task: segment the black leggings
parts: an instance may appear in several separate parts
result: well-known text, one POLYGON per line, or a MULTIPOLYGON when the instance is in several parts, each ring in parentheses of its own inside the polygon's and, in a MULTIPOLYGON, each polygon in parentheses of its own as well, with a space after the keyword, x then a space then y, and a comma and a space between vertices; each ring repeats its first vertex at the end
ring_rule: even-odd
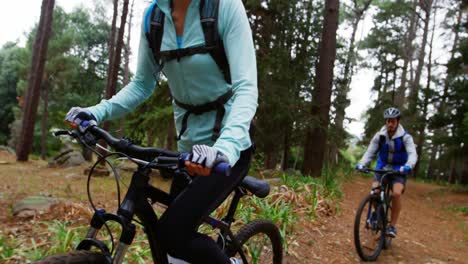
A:
MULTIPOLYGON (((252 147, 242 152, 239 160, 232 169, 231 176, 212 175, 195 177, 191 183, 179 193, 162 216, 158 224, 158 240, 166 251, 172 256, 189 262, 193 264, 202 263, 225 264, 230 263, 228 258, 214 241, 209 237, 203 234, 197 232, 199 226, 206 217, 220 205, 248 173, 252 152, 252 147)), ((175 178, 171 188, 171 195, 178 194, 181 187, 184 186, 183 179, 175 178)))

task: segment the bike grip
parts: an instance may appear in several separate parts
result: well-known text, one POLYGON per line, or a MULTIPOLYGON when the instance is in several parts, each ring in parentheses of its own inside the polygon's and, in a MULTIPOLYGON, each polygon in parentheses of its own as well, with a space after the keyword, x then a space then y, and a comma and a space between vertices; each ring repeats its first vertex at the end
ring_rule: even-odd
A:
POLYGON ((189 156, 189 153, 181 153, 180 159, 184 161, 188 160, 189 156))
POLYGON ((218 164, 213 168, 214 173, 221 174, 226 176, 230 176, 231 174, 231 168, 230 164, 225 162, 222 162, 218 164))
POLYGON ((72 129, 77 129, 78 128, 78 124, 75 123, 70 121, 66 121, 70 127, 74 128, 72 129))

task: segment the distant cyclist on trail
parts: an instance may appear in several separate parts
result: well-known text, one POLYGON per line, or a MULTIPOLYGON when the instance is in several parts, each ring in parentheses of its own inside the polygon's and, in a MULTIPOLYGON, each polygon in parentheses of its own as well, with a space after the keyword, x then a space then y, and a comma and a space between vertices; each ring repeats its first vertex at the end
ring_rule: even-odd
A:
POLYGON ((152 95, 159 79, 159 73, 163 73, 167 79, 173 99, 173 105, 179 151, 191 154, 185 164, 188 172, 195 177, 189 187, 183 189, 162 216, 158 225, 158 240, 170 255, 193 263, 217 263, 222 264, 239 263, 238 259, 229 259, 219 246, 210 237, 197 232, 202 220, 218 207, 247 174, 253 149, 249 131, 250 125, 256 111, 258 98, 256 58, 251 29, 242 0, 155 0, 145 12, 140 39, 137 71, 132 81, 117 94, 110 99, 88 108, 74 107, 67 113, 66 120, 79 126, 84 119, 94 124, 122 116, 132 111, 152 95), (210 172, 219 162, 228 162, 232 167, 232 175, 222 177, 210 172))
MULTIPOLYGON (((356 170, 364 170, 378 153, 376 169, 396 170, 402 174, 394 175, 391 179, 393 193, 391 222, 387 231, 387 235, 394 238, 397 234, 396 225, 402 206, 401 195, 405 187, 406 179, 406 175, 410 174, 417 161, 417 154, 414 142, 412 137, 403 127, 400 123, 401 113, 396 107, 390 107, 384 111, 385 126, 373 137, 367 150, 361 160, 356 166, 356 170)), ((375 174, 373 180, 372 187, 378 187, 382 175, 375 174)))

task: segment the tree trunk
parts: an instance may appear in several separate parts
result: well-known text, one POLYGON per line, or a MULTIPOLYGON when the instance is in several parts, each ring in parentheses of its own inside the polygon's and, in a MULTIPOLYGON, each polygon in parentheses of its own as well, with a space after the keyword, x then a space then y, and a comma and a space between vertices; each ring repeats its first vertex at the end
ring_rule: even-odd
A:
MULTIPOLYGON (((437 113, 445 113, 446 111, 447 98, 449 94, 449 83, 450 77, 451 79, 449 68, 448 70, 448 66, 446 72, 446 77, 444 83, 444 88, 441 99, 437 107, 437 113)), ((455 34, 453 44, 451 50, 451 55, 449 61, 453 59, 455 55, 457 46, 459 41, 459 34, 460 30, 457 30, 460 28, 462 17, 462 8, 460 4, 458 15, 457 18, 457 23, 454 32, 455 34)), ((434 136, 437 136, 442 134, 444 129, 440 128, 436 128, 434 132, 434 136)), ((433 167, 435 164, 435 160, 432 164, 433 167)), ((437 147, 440 149, 440 146, 437 147)), ((430 170, 433 171, 434 169, 430 170)))
POLYGON ((433 179, 434 177, 434 166, 436 155, 438 150, 438 146, 433 142, 431 148, 431 153, 429 161, 428 166, 426 177, 428 179, 433 179))
POLYGON ((107 98, 109 99, 116 94, 118 75, 120 67, 121 59, 121 54, 122 52, 124 35, 126 20, 128 12, 128 8, 129 0, 124 0, 123 5, 123 9, 121 17, 120 23, 115 50, 113 63, 113 67, 111 68, 110 79, 110 84, 107 91, 107 98))
MULTIPOLYGON (((337 146, 345 143, 338 143, 338 141, 343 142, 344 142, 344 139, 337 135, 336 138, 332 139, 329 143, 328 161, 331 167, 332 166, 336 166, 338 163, 339 162, 338 157, 339 147, 337 146)), ((344 129, 343 131, 343 137, 344 135, 344 129)), ((335 132, 338 133, 338 131, 335 132)))
MULTIPOLYGON (((134 0, 133 0, 131 5, 128 24, 128 29, 126 42, 124 45, 124 66, 123 83, 123 87, 125 87, 130 81, 130 71, 129 66, 131 51, 130 47, 131 37, 131 31, 133 14, 134 0)), ((125 119, 121 118, 119 121, 119 136, 122 137, 124 136, 124 124, 125 119)))
POLYGON ((175 125, 172 119, 169 123, 167 133, 165 148, 169 150, 171 150, 175 149, 175 140, 176 136, 175 125))
POLYGON ((266 150, 265 152, 265 156, 264 165, 265 169, 274 169, 276 168, 277 160, 277 151, 273 149, 269 150, 266 150))
POLYGON ((462 166, 460 178, 460 182, 459 183, 463 185, 468 185, 468 147, 465 146, 462 150, 463 156, 462 162, 462 166))
MULTIPOLYGON (((110 62, 110 73, 108 77, 108 83, 106 91, 106 98, 108 99, 112 98, 112 96, 116 94, 117 86, 118 75, 120 67, 121 57, 125 27, 128 10, 128 6, 129 0, 124 0, 123 4, 123 8, 120 22, 120 26, 118 32, 115 49, 113 53, 112 59, 110 62)), ((110 123, 105 121, 104 125, 104 129, 108 131, 110 130, 110 123)), ((117 3, 117 0, 114 0, 114 4, 117 3)), ((114 12, 116 9, 114 6, 114 12)), ((106 146, 105 142, 103 145, 106 146)))
POLYGON ((305 175, 318 176, 321 174, 324 159, 329 119, 330 102, 332 86, 334 63, 336 55, 336 33, 338 25, 339 0, 327 0, 325 4, 324 21, 321 44, 320 49, 319 62, 316 69, 316 86, 313 92, 313 102, 312 115, 318 119, 318 124, 308 129, 304 153, 304 161, 303 172, 305 175))
MULTIPOLYGON (((459 40, 460 27, 462 22, 462 17, 463 9, 460 4, 459 10, 457 18, 457 22, 456 27, 454 32, 455 34, 453 43, 451 51, 451 55, 449 61, 453 59, 455 55, 457 48, 459 40)), ((448 66, 446 72, 446 77, 444 83, 444 89, 442 99, 438 108, 438 112, 440 113, 444 113, 448 94, 449 87, 449 83, 451 76, 448 66)))
POLYGON ((405 41, 403 55, 404 61, 403 65, 402 72, 401 82, 396 94, 395 103, 396 106, 402 108, 405 102, 405 96, 407 80, 407 73, 409 65, 409 61, 412 60, 414 49, 412 44, 416 36, 416 26, 417 18, 416 9, 418 0, 413 0, 413 13, 411 17, 410 23, 405 41))
MULTIPOLYGON (((104 98, 109 99, 114 95, 111 92, 111 79, 112 73, 114 66, 115 46, 116 38, 116 27, 118 12, 118 0, 113 0, 113 15, 111 25, 111 30, 108 43, 109 59, 107 71, 107 77, 106 88, 104 92, 104 98)), ((109 132, 110 128, 110 123, 106 121, 103 124, 103 129, 109 132)), ((99 140, 99 144, 106 148, 107 144, 104 140, 99 140)), ((98 153, 105 154, 105 151, 98 149, 98 153)), ((104 160, 100 165, 105 165, 104 160)))
POLYGON ((108 47, 109 45, 109 62, 107 72, 107 80, 105 94, 105 96, 108 100, 111 96, 112 98, 111 89, 112 75, 113 69, 115 65, 114 63, 115 55, 116 32, 116 27, 118 12, 118 0, 113 0, 113 14, 111 28, 111 34, 110 32, 108 47))
POLYGON ((149 130, 148 129, 146 133, 147 145, 149 146, 153 146, 154 144, 154 140, 155 142, 156 137, 154 129, 150 129, 149 130))
POLYGON ((45 78, 45 79, 42 86, 42 98, 44 105, 43 104, 43 109, 41 125, 42 134, 41 137, 41 158, 42 160, 46 160, 47 150, 47 143, 48 123, 47 125, 48 119, 48 88, 49 84, 47 78, 45 78))
POLYGON ((89 162, 92 161, 92 156, 93 152, 83 147, 82 150, 82 154, 85 160, 89 162))
POLYGON ((427 80, 426 87, 424 91, 423 112, 422 110, 421 121, 419 125, 417 146, 418 160, 414 169, 414 175, 417 177, 419 173, 420 166, 420 162, 423 156, 422 153, 423 147, 425 140, 425 132, 427 125, 428 121, 426 117, 428 113, 427 113, 430 95, 432 75, 432 60, 433 44, 435 32, 435 28, 436 22, 435 20, 437 12, 437 8, 435 8, 433 18, 433 25, 432 30, 431 39, 429 43, 429 53, 427 71, 427 80))
POLYGON ((455 184, 456 182, 456 173, 455 168, 456 166, 455 162, 455 158, 452 158, 450 162, 450 166, 448 172, 448 182, 451 184, 455 184))
POLYGON ((286 128, 284 135, 283 150, 283 151, 282 170, 284 171, 288 169, 289 167, 290 152, 291 144, 290 140, 291 132, 291 126, 288 125, 286 128))
POLYGON ((51 35, 53 14, 55 0, 43 0, 41 10, 40 20, 35 38, 32 54, 32 58, 31 69, 29 74, 28 87, 26 94, 22 124, 20 139, 17 146, 16 152, 18 161, 27 161, 32 148, 34 130, 37 114, 41 84, 44 71, 49 39, 51 35))
POLYGON ((422 69, 424 65, 425 51, 429 29, 429 23, 433 1, 434 0, 421 0, 420 3, 422 9, 425 13, 424 22, 424 27, 421 46, 420 51, 418 57, 418 63, 415 74, 415 78, 412 84, 409 99, 409 104, 408 111, 411 115, 415 115, 417 108, 418 99, 419 91, 419 84, 422 72, 422 69))
POLYGON ((126 43, 124 46, 124 67, 123 82, 123 86, 125 86, 129 83, 130 79, 130 71, 129 66, 131 51, 130 47, 131 35, 132 20, 133 16, 133 12, 134 0, 133 0, 131 6, 128 24, 128 29, 126 43))
POLYGON ((337 164, 338 148, 344 145, 345 135, 344 127, 345 111, 351 102, 348 98, 348 94, 350 90, 350 84, 352 80, 352 75, 355 57, 355 50, 354 52, 356 34, 358 27, 364 13, 368 8, 372 0, 368 0, 361 9, 358 6, 356 1, 354 1, 354 11, 355 17, 352 26, 352 33, 344 69, 343 78, 339 83, 337 89, 337 93, 335 101, 336 115, 335 119, 336 131, 336 140, 333 140, 330 147, 330 160, 333 164, 337 164))

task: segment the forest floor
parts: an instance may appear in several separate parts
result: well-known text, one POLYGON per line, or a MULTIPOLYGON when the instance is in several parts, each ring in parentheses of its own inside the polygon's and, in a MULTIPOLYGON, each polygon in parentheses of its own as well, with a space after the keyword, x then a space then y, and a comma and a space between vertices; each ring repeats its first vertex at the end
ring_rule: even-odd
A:
MULTIPOLYGON (((9 239, 33 233, 38 236, 47 234, 47 226, 41 225, 44 221, 73 219, 75 223, 86 225, 89 220, 89 213, 86 192, 86 177, 82 173, 86 166, 71 168, 48 168, 44 161, 33 161, 19 164, 14 161, 14 157, 0 151, 0 236, 9 239), (48 214, 26 220, 19 220, 12 216, 11 209, 14 202, 31 195, 47 195, 73 202, 72 206, 57 208, 48 214), (77 215, 83 216, 77 220, 77 215)), ((383 251, 378 260, 379 263, 468 263, 468 195, 466 188, 447 187, 408 180, 406 192, 403 196, 403 210, 398 225, 398 237, 393 242, 390 250, 383 251)), ((337 214, 330 216, 320 216, 314 220, 306 219, 299 220, 295 225, 294 240, 290 247, 290 252, 283 261, 288 264, 303 263, 359 263, 359 258, 353 245, 353 225, 355 213, 360 201, 369 192, 370 178, 356 176, 345 181, 342 185, 343 196, 337 203, 337 214)), ((93 197, 98 207, 108 207, 115 202, 116 192, 114 183, 103 178, 95 178, 92 187, 93 197)), ((0 244, 0 254, 4 254, 5 250, 0 244)), ((38 247, 44 245, 39 242, 38 247)))

